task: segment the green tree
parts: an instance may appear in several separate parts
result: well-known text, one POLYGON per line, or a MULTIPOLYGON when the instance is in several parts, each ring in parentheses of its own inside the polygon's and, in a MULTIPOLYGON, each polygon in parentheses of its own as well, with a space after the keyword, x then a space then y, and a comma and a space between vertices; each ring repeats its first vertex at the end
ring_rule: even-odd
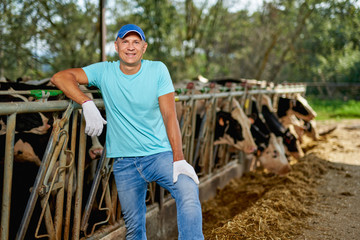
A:
POLYGON ((328 1, 327 4, 322 4, 315 7, 315 15, 310 19, 303 37, 303 41, 299 42, 297 48, 301 50, 297 54, 296 62, 292 63, 286 71, 295 73, 296 81, 333 82, 359 82, 360 70, 360 43, 359 45, 360 33, 358 30, 360 26, 360 16, 359 7, 352 1, 328 1))
POLYGON ((81 67, 99 60, 100 49, 99 48, 99 38, 100 26, 98 20, 99 11, 98 7, 89 1, 85 5, 85 9, 81 9, 76 3, 78 1, 67 1, 63 0, 53 1, 40 0, 38 6, 37 10, 42 19, 39 28, 39 34, 41 39, 46 42, 47 49, 43 49, 44 53, 42 58, 42 62, 48 64, 54 72, 68 68, 75 67, 81 67))
MULTIPOLYGON (((360 71, 360 33, 359 28, 360 22, 359 5, 356 0, 282 0, 264 1, 259 11, 249 12, 246 8, 235 12, 227 5, 229 1, 187 0, 178 1, 164 0, 113 0, 107 2, 106 16, 108 44, 112 44, 120 26, 129 23, 135 23, 144 29, 149 45, 145 58, 163 61, 169 68, 174 81, 192 78, 200 74, 208 78, 227 77, 261 79, 277 82, 315 81, 319 82, 342 81, 359 81, 360 71)), ((12 79, 25 75, 36 77, 47 77, 59 70, 71 67, 80 67, 100 60, 100 31, 98 2, 87 0, 80 6, 76 0, 56 0, 52 1, 40 0, 14 1, 4 0, 1 4, 1 13, 0 66, 1 76, 6 76, 12 79)), ((119 59, 114 50, 107 56, 108 60, 119 59)))
POLYGON ((39 17, 36 13, 34 6, 36 5, 36 1, 17 1, 3 0, 0 4, 0 11, 1 16, 0 29, 0 77, 5 77, 11 80, 14 80, 19 77, 28 74, 32 71, 38 71, 39 64, 37 64, 38 60, 31 50, 38 39, 36 33, 37 31, 36 26, 39 21, 39 17))
POLYGON ((99 37, 98 8, 91 1, 86 1, 85 8, 81 8, 76 1, 70 0, 71 1, 59 0, 53 1, 39 0, 35 1, 30 0, 26 1, 3 1, 1 4, 1 20, 2 18, 1 34, 0 63, 1 75, 13 79, 27 75, 33 78, 42 77, 46 77, 55 72, 66 68, 75 67, 81 67, 91 63, 99 59, 99 37), (47 68, 45 73, 42 69, 47 68))
MULTIPOLYGON (((145 0, 127 1, 121 0, 116 2, 116 8, 108 10, 113 18, 113 23, 109 24, 109 31, 108 36, 114 36, 121 26, 125 24, 132 23, 140 26, 144 31, 149 45, 145 57, 147 59, 163 61, 168 66, 172 73, 180 66, 182 65, 179 61, 179 47, 181 44, 181 38, 179 38, 179 32, 180 24, 179 20, 180 16, 177 10, 177 6, 168 0, 161 0, 149 1, 145 0)), ((119 58, 115 52, 109 59, 114 60, 119 58)))

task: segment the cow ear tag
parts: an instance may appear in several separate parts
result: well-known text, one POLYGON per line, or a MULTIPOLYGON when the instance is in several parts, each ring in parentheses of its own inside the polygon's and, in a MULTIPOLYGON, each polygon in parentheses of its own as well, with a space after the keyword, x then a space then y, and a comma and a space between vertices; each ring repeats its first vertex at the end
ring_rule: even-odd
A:
POLYGON ((244 105, 245 109, 248 109, 249 107, 249 99, 246 99, 244 105))
POLYGON ((220 117, 219 120, 219 124, 220 126, 224 126, 225 125, 224 121, 222 117, 220 117))
POLYGON ((259 157, 260 157, 261 153, 261 151, 259 150, 256 151, 256 156, 259 157))

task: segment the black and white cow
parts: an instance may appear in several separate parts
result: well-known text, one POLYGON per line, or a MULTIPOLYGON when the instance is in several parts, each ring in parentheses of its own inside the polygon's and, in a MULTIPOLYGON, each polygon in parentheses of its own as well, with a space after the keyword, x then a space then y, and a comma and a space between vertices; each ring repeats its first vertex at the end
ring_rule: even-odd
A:
MULTIPOLYGON (((14 160, 18 162, 31 162, 38 166, 40 166, 42 154, 45 150, 48 138, 49 138, 51 129, 51 120, 43 114, 38 112, 34 113, 25 113, 17 114, 16 118, 17 118, 15 129, 14 160)), ((13 95, 0 95, 0 102, 20 102, 29 101, 26 96, 11 94, 13 95)), ((1 127, 0 134, 0 148, 3 149, 5 145, 5 140, 7 116, 3 115, 0 115, 0 123, 1 127)), ((26 84, 10 83, 0 83, 0 91, 15 90, 19 90, 26 84)), ((26 86, 26 90, 31 89, 26 86)), ((0 152, 4 153, 4 149, 0 152)))
POLYGON ((300 145, 300 141, 299 141, 296 133, 292 125, 284 126, 274 111, 270 98, 264 94, 262 97, 262 114, 269 128, 277 137, 281 137, 288 153, 297 159, 301 158, 304 154, 300 145))
POLYGON ((316 127, 315 117, 318 115, 316 113, 308 103, 306 99, 300 94, 296 94, 293 98, 280 97, 278 100, 277 109, 277 114, 281 122, 285 127, 292 128, 295 130, 296 136, 300 143, 302 142, 302 138, 305 133, 313 139, 313 140, 317 140, 319 136, 316 127))
POLYGON ((223 111, 218 111, 216 115, 216 120, 214 144, 227 144, 233 147, 238 150, 245 152, 247 154, 252 153, 257 149, 256 144, 250 131, 250 122, 237 100, 233 100, 232 105, 232 109, 231 113, 223 111))
MULTIPOLYGON (((10 239, 14 239, 27 203, 29 198, 30 190, 33 185, 49 140, 53 126, 53 113, 44 113, 36 112, 34 113, 17 113, 16 118, 14 149, 13 174, 12 182, 11 209, 10 239)), ((39 89, 54 90, 58 90, 53 86, 47 86, 47 84, 33 85, 24 83, 0 82, 0 91, 7 91, 11 90, 24 91, 31 91, 39 89)), ((92 160, 99 158, 103 148, 101 142, 104 143, 105 130, 101 137, 102 140, 87 137, 87 153, 86 160, 88 165, 93 162, 92 160), (91 149, 94 143, 97 143, 96 147, 91 149)), ((6 133, 7 115, 0 115, 0 159, 1 175, 0 173, 1 183, 3 180, 6 133)), ((31 94, 0 94, 0 101, 4 103, 36 101, 38 99, 31 94)), ((44 91, 34 91, 48 101, 52 97, 44 91)), ((54 96, 54 99, 59 99, 59 96, 54 96)), ((29 228, 35 229, 34 225, 29 228)), ((34 238, 29 236, 30 239, 34 238)))
POLYGON ((263 167, 271 172, 275 173, 280 175, 288 173, 291 169, 290 165, 287 158, 285 154, 285 150, 283 145, 282 138, 277 137, 275 133, 271 131, 271 130, 265 121, 262 114, 258 110, 257 102, 254 100, 252 100, 251 109, 251 113, 249 117, 252 123, 251 128, 251 132, 257 146, 257 151, 256 156, 259 161, 263 167))

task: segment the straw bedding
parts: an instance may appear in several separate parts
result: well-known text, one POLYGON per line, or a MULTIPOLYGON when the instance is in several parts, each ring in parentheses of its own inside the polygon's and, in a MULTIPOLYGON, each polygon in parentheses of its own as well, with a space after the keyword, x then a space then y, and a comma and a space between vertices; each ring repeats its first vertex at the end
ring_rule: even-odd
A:
POLYGON ((251 172, 247 173, 240 178, 232 180, 224 189, 220 190, 215 198, 206 202, 202 205, 203 211, 203 223, 205 239, 290 239, 300 233, 301 229, 306 227, 306 223, 305 218, 314 214, 311 210, 310 206, 317 198, 316 186, 319 179, 322 175, 326 173, 328 162, 319 157, 316 153, 310 153, 292 165, 292 171, 285 176, 279 176, 261 171, 251 172))

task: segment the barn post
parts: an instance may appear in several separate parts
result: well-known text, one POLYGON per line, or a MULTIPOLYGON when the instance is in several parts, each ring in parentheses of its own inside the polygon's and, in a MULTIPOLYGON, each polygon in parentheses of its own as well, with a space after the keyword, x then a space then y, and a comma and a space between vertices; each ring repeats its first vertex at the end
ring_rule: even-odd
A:
POLYGON ((9 115, 7 120, 6 139, 5 153, 4 170, 3 188, 2 197, 2 203, 1 226, 1 239, 7 240, 9 236, 10 209, 11 205, 11 192, 13 172, 14 148, 15 133, 16 119, 16 113, 9 115))
POLYGON ((73 186, 74 176, 76 176, 74 163, 76 143, 77 122, 78 120, 79 110, 74 110, 73 115, 72 123, 71 142, 71 165, 69 169, 69 175, 66 204, 66 209, 64 227, 64 231, 63 238, 64 240, 68 240, 69 239, 70 227, 71 214, 72 202, 72 198, 73 186))
POLYGON ((213 161, 214 157, 214 152, 213 150, 215 133, 216 121, 216 107, 218 103, 218 99, 219 98, 215 97, 215 93, 216 92, 212 93, 212 99, 211 97, 212 105, 211 114, 213 121, 210 122, 210 125, 209 142, 207 146, 210 149, 208 150, 209 154, 208 158, 209 164, 208 174, 212 173, 214 168, 215 162, 213 161))
MULTIPOLYGON (((69 123, 68 121, 64 127, 64 133, 66 137, 65 143, 60 147, 62 147, 62 151, 60 152, 58 172, 59 178, 58 182, 59 181, 60 182, 62 186, 58 191, 57 195, 56 196, 56 205, 55 218, 54 216, 55 230, 57 239, 61 239, 62 234, 63 218, 64 202, 65 194, 65 190, 68 186, 65 187, 67 166, 67 155, 66 157, 67 144, 69 136, 68 132, 69 130, 69 123)), ((68 177, 71 178, 71 176, 68 177)))
POLYGON ((81 123, 79 141, 79 150, 77 174, 77 184, 75 198, 74 218, 73 223, 73 235, 71 239, 76 240, 80 238, 81 213, 83 194, 83 190, 84 170, 85 166, 86 146, 85 121, 84 117, 82 114, 81 119, 81 123))
MULTIPOLYGON (((191 121, 191 135, 189 145, 189 154, 187 159, 191 165, 193 165, 194 159, 194 149, 195 133, 196 129, 197 113, 197 104, 199 103, 195 100, 193 100, 192 103, 192 109, 193 109, 191 121)), ((194 98, 194 88, 192 91, 192 98, 194 98)))
POLYGON ((106 43, 106 21, 105 16, 106 10, 105 6, 106 4, 106 0, 99 0, 100 14, 100 37, 101 55, 101 61, 106 61, 106 53, 105 49, 106 43))
MULTIPOLYGON (((74 106, 71 102, 68 106, 61 120, 57 120, 53 125, 53 129, 48 142, 43 158, 41 162, 40 168, 38 171, 37 176, 32 189, 23 217, 16 236, 16 240, 21 240, 25 238, 26 232, 30 222, 30 217, 31 219, 39 194, 40 190, 43 184, 44 179, 52 157, 55 146, 57 143, 57 138, 60 130, 71 112, 73 111, 74 106)), ((22 104, 18 106, 25 105, 26 108, 26 104, 22 104)), ((17 110, 21 110, 19 106, 17 110)), ((48 105, 48 103, 45 104, 48 105)), ((40 109, 37 110, 40 111, 40 109)))

